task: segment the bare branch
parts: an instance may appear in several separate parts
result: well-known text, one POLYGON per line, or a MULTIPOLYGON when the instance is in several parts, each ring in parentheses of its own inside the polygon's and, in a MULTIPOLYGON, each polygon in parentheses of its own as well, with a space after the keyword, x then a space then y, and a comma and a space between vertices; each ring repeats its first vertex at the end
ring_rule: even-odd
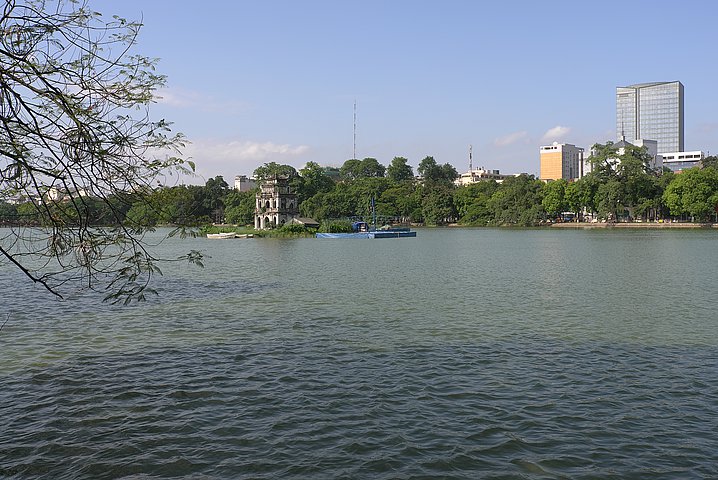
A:
POLYGON ((131 53, 137 42, 141 24, 114 17, 106 22, 84 2, 57 0, 6 1, 0 20, 0 201, 17 203, 19 222, 33 228, 17 231, 11 249, 0 244, 2 255, 33 280, 59 296, 58 288, 69 282, 81 282, 89 288, 110 289, 108 296, 114 299, 142 298, 152 276, 161 273, 154 258, 145 246, 141 227, 125 224, 126 205, 142 200, 154 189, 157 178, 185 168, 178 154, 183 145, 183 136, 171 133, 169 124, 163 120, 151 121, 149 111, 155 91, 164 85, 165 78, 153 72, 157 60, 131 53))

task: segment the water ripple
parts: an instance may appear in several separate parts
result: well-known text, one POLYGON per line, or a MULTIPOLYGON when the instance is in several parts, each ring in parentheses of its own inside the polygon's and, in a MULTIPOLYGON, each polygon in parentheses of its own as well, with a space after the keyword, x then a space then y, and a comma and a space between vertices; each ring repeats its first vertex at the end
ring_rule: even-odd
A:
POLYGON ((172 348, 124 355, 86 356, 48 368, 4 377, 0 411, 0 475, 12 478, 130 478, 134 476, 220 478, 391 478, 416 476, 462 478, 480 473, 487 478, 673 478, 704 478, 718 473, 712 461, 718 434, 705 423, 718 417, 718 370, 704 361, 716 357, 713 350, 653 349, 649 351, 609 348, 605 345, 565 347, 543 345, 555 353, 543 356, 525 351, 509 365, 505 356, 521 350, 517 344, 460 345, 455 348, 403 348, 393 352, 356 351, 337 344, 288 344, 281 347, 271 344, 226 345, 189 351, 172 348), (658 358, 671 358, 686 365, 656 368, 658 358), (589 367, 599 371, 599 380, 589 374, 589 367))

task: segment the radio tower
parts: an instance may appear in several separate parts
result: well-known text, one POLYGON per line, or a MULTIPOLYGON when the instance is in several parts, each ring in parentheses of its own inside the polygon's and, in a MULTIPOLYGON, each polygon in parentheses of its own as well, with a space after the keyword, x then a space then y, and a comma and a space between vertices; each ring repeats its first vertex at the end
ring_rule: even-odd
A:
POLYGON ((353 159, 356 159, 356 117, 357 119, 356 113, 357 105, 355 99, 354 104, 353 127, 353 159))

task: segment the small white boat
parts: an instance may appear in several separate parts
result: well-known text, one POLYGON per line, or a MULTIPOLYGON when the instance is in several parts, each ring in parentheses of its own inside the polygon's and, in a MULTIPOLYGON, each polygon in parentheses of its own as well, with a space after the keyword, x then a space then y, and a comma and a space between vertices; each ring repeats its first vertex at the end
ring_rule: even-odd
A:
POLYGON ((236 233, 234 232, 226 232, 228 233, 224 233, 208 234, 206 235, 208 239, 232 239, 236 237, 236 233))

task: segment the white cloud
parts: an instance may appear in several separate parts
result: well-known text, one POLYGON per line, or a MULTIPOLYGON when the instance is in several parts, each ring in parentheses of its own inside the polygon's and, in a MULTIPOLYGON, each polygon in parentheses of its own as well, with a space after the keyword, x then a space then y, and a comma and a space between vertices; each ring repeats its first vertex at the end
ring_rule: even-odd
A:
POLYGON ((291 165, 297 168, 301 164, 307 163, 304 155, 310 151, 310 147, 306 145, 296 145, 277 143, 269 141, 261 142, 249 140, 232 140, 200 139, 187 144, 182 153, 183 158, 192 160, 196 166, 197 179, 191 180, 191 183, 203 183, 202 179, 211 178, 221 174, 229 183, 238 174, 251 175, 255 169, 265 163, 272 162, 291 165))
POLYGON ((543 136, 542 139, 544 141, 552 141, 561 139, 571 132, 571 128, 558 125, 548 130, 543 136))
POLYGON ((520 131, 518 132, 514 132, 495 139, 493 144, 498 147, 505 147, 516 143, 526 138, 528 134, 526 131, 520 131))
POLYGON ((253 161, 257 162, 274 161, 281 163, 282 158, 294 157, 306 153, 310 147, 303 145, 294 146, 287 144, 279 144, 271 142, 258 142, 246 140, 242 141, 223 141, 201 140, 192 143, 187 146, 186 153, 195 158, 203 158, 210 162, 231 160, 240 161, 253 161))
POLYGON ((201 110, 210 112, 223 111, 235 111, 244 110, 248 107, 244 103, 230 99, 219 99, 201 92, 177 88, 166 88, 158 90, 155 96, 155 101, 160 104, 176 108, 196 108, 201 110))

